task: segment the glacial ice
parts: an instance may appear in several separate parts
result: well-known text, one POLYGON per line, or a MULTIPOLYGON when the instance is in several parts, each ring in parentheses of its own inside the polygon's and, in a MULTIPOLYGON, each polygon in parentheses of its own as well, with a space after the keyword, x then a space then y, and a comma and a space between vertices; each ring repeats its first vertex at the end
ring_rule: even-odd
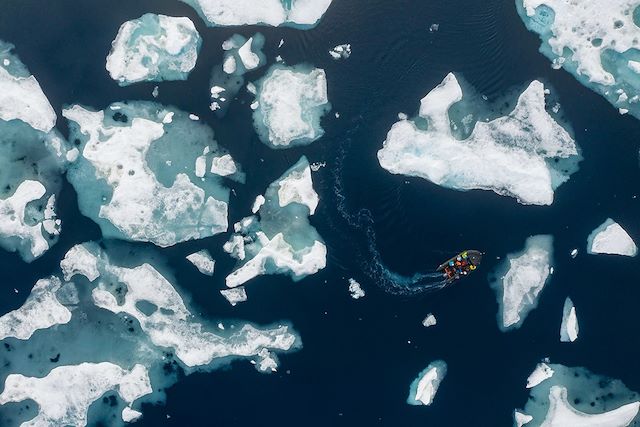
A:
POLYGON ((523 411, 517 411, 532 418, 526 427, 565 427, 569 426, 592 427, 625 427, 631 424, 637 416, 640 406, 640 402, 638 394, 628 390, 621 381, 603 377, 594 374, 583 368, 571 368, 557 364, 550 364, 552 375, 544 379, 533 387, 523 411))
POLYGON ((213 67, 210 83, 211 104, 209 108, 219 116, 223 116, 245 82, 244 75, 265 65, 266 57, 262 51, 265 41, 264 35, 257 33, 248 39, 241 35, 235 34, 221 45, 224 52, 223 63, 213 67))
POLYGON ((224 249, 241 263, 226 279, 226 285, 231 288, 239 286, 259 275, 270 274, 288 274, 295 282, 324 268, 326 264, 326 247, 316 230, 309 222, 308 218, 315 211, 318 201, 318 197, 314 190, 308 160, 303 156, 300 160, 269 186, 264 195, 265 202, 259 207, 257 215, 244 218, 234 226, 236 232, 225 245, 224 249))
POLYGON ((627 232, 616 222, 609 217, 605 222, 598 227, 588 236, 587 243, 587 252, 590 254, 611 254, 635 257, 638 251, 637 246, 627 232))
MULTIPOLYGON (((70 122, 70 138, 77 145, 81 155, 69 168, 68 179, 76 189, 81 212, 98 223, 105 237, 150 242, 163 247, 170 246, 183 241, 202 238, 226 231, 229 191, 217 173, 207 173, 206 165, 214 158, 226 155, 213 139, 213 131, 203 123, 189 119, 187 114, 176 109, 149 102, 114 103, 103 111, 92 111, 76 105, 64 110, 63 114, 70 122)), ((227 178, 243 181, 244 175, 238 171, 227 178)))
POLYGON ((614 0, 606 3, 606 8, 600 2, 592 0, 577 1, 571 0, 516 0, 518 11, 527 28, 539 35, 542 41, 540 51, 552 61, 552 68, 563 68, 569 72, 583 84, 603 96, 623 114, 628 112, 640 119, 639 97, 637 94, 640 89, 640 73, 636 63, 640 60, 638 19, 636 10, 639 3, 629 0, 614 0))
POLYGON ((420 373, 416 379, 411 383, 409 395, 406 402, 411 405, 431 405, 434 399, 439 387, 447 372, 447 366, 445 362, 441 360, 436 360, 428 365, 428 367, 420 373))
POLYGON ((359 282, 352 278, 349 278, 348 283, 349 281, 349 285, 348 289, 353 299, 359 299, 365 296, 365 292, 362 288, 359 282))
POLYGON ((560 338, 561 342, 573 342, 578 338, 579 328, 575 307, 574 307, 573 303, 569 297, 567 297, 564 304, 562 321, 560 331, 560 338))
POLYGON ((201 250, 187 256, 186 259, 192 263, 196 267, 200 273, 211 276, 213 274, 215 266, 215 262, 207 250, 201 250))
POLYGON ((315 27, 333 0, 265 0, 257 2, 250 0, 181 0, 195 9, 208 26, 264 25, 269 26, 287 26, 303 29, 315 27))
POLYGON ((499 306, 498 317, 499 328, 505 331, 520 327, 528 314, 532 310, 537 306, 539 295, 550 277, 552 265, 553 239, 551 235, 538 235, 529 237, 526 241, 524 251, 507 255, 507 260, 501 264, 494 273, 495 279, 491 285, 496 292, 499 306))
MULTIPOLYGON (((452 130, 451 110, 464 104, 458 104, 463 98, 462 88, 454 75, 450 73, 441 84, 422 98, 418 117, 412 120, 401 120, 392 126, 378 154, 380 165, 391 173, 421 177, 441 186, 463 191, 474 189, 491 190, 498 194, 513 197, 523 204, 549 205, 553 202, 554 190, 569 179, 581 158, 576 145, 569 133, 545 110, 545 87, 538 81, 533 81, 519 97, 513 111, 507 115, 488 121, 477 121, 465 138, 461 140, 452 130)), ((466 110, 462 115, 469 115, 466 110)))
POLYGON ((220 294, 233 306, 237 305, 239 303, 247 301, 247 296, 245 288, 242 286, 237 287, 229 289, 224 289, 220 290, 220 294))
POLYGON ((324 70, 302 64, 290 67, 278 64, 272 66, 264 77, 256 83, 257 93, 256 97, 257 107, 253 113, 254 126, 262 142, 273 148, 286 148, 298 145, 307 145, 323 136, 324 131, 320 125, 321 117, 330 110, 331 106, 328 100, 326 75, 324 70))
POLYGON ((106 60, 106 68, 113 79, 123 86, 142 81, 186 80, 191 70, 195 67, 202 40, 193 23, 188 17, 176 17, 147 13, 137 19, 131 20, 122 24, 115 39, 112 43, 112 48, 106 60))

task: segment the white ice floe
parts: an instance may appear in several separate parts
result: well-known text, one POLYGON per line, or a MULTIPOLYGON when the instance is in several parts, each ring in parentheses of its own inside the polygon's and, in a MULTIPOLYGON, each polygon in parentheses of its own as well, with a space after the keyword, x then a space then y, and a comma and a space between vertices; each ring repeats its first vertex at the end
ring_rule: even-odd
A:
POLYGON ((226 154, 221 156, 213 158, 211 164, 210 172, 224 177, 236 174, 238 172, 238 168, 230 154, 226 154))
POLYGON ((574 249, 570 252, 570 256, 575 259, 578 254, 578 249, 576 249, 578 248, 574 249))
POLYGON ((230 289, 226 289, 220 290, 221 295, 233 306, 237 305, 239 303, 247 301, 247 296, 245 288, 242 286, 230 289))
POLYGON ((353 299, 359 299, 365 296, 365 292, 362 288, 359 282, 352 278, 348 278, 350 279, 348 281, 349 285, 348 289, 353 299))
POLYGON ((68 282, 72 277, 77 274, 85 276, 90 282, 92 282, 99 277, 98 264, 98 259, 82 245, 76 245, 69 250, 65 255, 64 259, 60 263, 60 267, 63 273, 64 279, 68 282))
POLYGON ((255 200, 252 206, 252 213, 255 214, 259 211, 260 207, 265 203, 265 199, 263 195, 258 195, 255 200))
POLYGON ((441 382, 445 377, 447 370, 447 366, 445 362, 441 360, 433 361, 425 370, 424 369, 412 383, 407 401, 411 405, 430 405, 432 404, 441 382))
POLYGON ((491 190, 498 194, 513 197, 523 204, 550 205, 553 201, 555 189, 568 179, 576 169, 580 157, 575 143, 570 134, 545 111, 545 87, 538 81, 533 81, 519 97, 514 110, 507 115, 490 121, 478 121, 465 139, 460 139, 453 133, 449 109, 463 98, 462 88, 453 74, 448 74, 442 83, 426 95, 421 101, 419 116, 413 120, 401 120, 393 125, 378 155, 380 165, 391 173, 421 177, 441 186, 464 191, 474 189, 491 190))
POLYGON ((533 417, 529 415, 516 410, 515 412, 514 410, 514 419, 516 426, 517 427, 521 427, 533 420, 533 417))
POLYGON ((434 326, 437 324, 437 320, 434 314, 430 313, 423 319, 422 324, 423 326, 428 328, 429 327, 434 326))
POLYGON ((506 261, 497 269, 496 280, 492 286, 496 291, 500 308, 498 315, 498 321, 500 328, 504 331, 521 326, 529 312, 537 306, 539 295, 547 282, 552 268, 551 264, 553 247, 553 237, 548 235, 530 236, 526 241, 524 250, 515 254, 509 254, 506 261))
POLYGON ((123 421, 128 422, 132 422, 138 419, 142 416, 142 413, 127 406, 123 409, 122 413, 122 417, 123 421))
POLYGON ((10 337, 14 337, 21 340, 28 340, 37 330, 49 328, 56 325, 69 323, 71 316, 71 311, 58 301, 56 293, 62 285, 61 281, 57 277, 53 276, 49 278, 38 280, 32 289, 31 293, 23 305, 19 308, 0 317, 0 340, 10 337))
POLYGON ((527 379, 527 383, 526 388, 528 389, 536 386, 545 380, 552 377, 554 373, 553 369, 549 365, 545 363, 539 363, 534 370, 527 379))
POLYGON ((314 227, 310 225, 308 218, 314 212, 319 198, 313 189, 308 160, 303 156, 299 161, 268 187, 263 199, 257 200, 257 215, 245 218, 234 225, 235 233, 225 245, 223 249, 240 261, 239 267, 226 277, 226 286, 236 287, 259 275, 270 274, 288 274, 295 280, 299 280, 318 271, 326 266, 326 247, 314 227))
POLYGON ((106 68, 112 78, 122 86, 142 81, 184 80, 195 66, 202 40, 193 23, 188 17, 174 17, 147 13, 139 18, 125 22, 121 26, 115 39, 112 43, 112 48, 106 60, 106 68))
POLYGON ((560 331, 560 340, 563 342, 573 342, 578 338, 579 328, 575 307, 574 307, 573 303, 569 297, 567 297, 564 304, 562 321, 560 331))
POLYGON ((598 227, 588 236, 587 243, 587 252, 590 254, 611 254, 635 257, 638 251, 636 244, 625 230, 616 222, 609 217, 605 222, 598 227))
POLYGON ((336 46, 329 51, 329 53, 334 60, 345 59, 349 58, 351 54, 351 45, 349 44, 342 44, 336 46))
POLYGON ((297 0, 292 2, 284 0, 264 0, 257 3, 251 0, 182 0, 196 10, 209 26, 263 25, 270 26, 289 26, 299 28, 307 28, 315 26, 327 10, 332 0, 297 0))
POLYGON ((83 363, 78 365, 60 366, 53 369, 44 377, 27 377, 20 374, 11 374, 6 378, 3 392, 0 395, 0 405, 12 402, 21 402, 25 400, 36 401, 38 414, 22 426, 82 426, 87 425, 88 410, 92 403, 99 399, 108 391, 115 391, 129 406, 136 400, 152 392, 149 376, 144 365, 137 364, 129 371, 112 363, 104 362, 101 363, 83 363))
POLYGON ((192 263, 199 271, 201 273, 209 276, 213 275, 215 266, 215 262, 207 250, 201 250, 187 256, 186 259, 192 263))
POLYGON ((259 104, 253 113, 254 126, 262 142, 273 148, 286 148, 297 145, 305 145, 319 139, 325 132, 320 125, 320 119, 331 107, 328 100, 326 75, 324 70, 303 65, 288 67, 281 65, 274 65, 261 80, 256 83, 257 89, 256 100, 259 104))

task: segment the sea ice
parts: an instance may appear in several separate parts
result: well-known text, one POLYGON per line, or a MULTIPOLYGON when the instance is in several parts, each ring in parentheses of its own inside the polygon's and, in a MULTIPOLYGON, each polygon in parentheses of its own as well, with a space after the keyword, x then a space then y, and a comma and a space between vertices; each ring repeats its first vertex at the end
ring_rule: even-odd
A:
POLYGON ((560 331, 560 340, 563 342, 573 342, 578 338, 579 328, 575 307, 574 307, 573 303, 569 297, 567 297, 564 304, 562 321, 560 331))
POLYGON ((538 364, 534 370, 529 376, 527 380, 526 388, 529 389, 536 386, 545 380, 552 377, 555 371, 546 363, 543 362, 538 364))
MULTIPOLYGON (((461 139, 452 130, 451 111, 455 108, 464 108, 462 88, 454 75, 449 73, 442 83, 422 98, 418 117, 412 120, 401 120, 393 125, 378 155, 380 165, 391 173, 421 177, 441 186, 463 191, 474 189, 491 190, 498 194, 513 197, 523 204, 549 205, 553 202, 554 190, 569 179, 581 158, 576 145, 570 134, 545 110, 545 87, 538 81, 533 81, 519 97, 513 111, 507 115, 488 121, 478 121, 470 127, 469 135, 461 139)), ((461 116, 468 116, 466 110, 461 116)))
POLYGON ((304 29, 314 27, 320 20, 333 0, 265 0, 258 3, 250 0, 182 0, 196 10, 208 26, 264 25, 269 26, 286 26, 304 29))
POLYGON ((290 67, 277 64, 272 66, 264 77, 256 83, 257 92, 256 99, 258 105, 253 114, 254 126, 262 142, 273 148, 286 148, 298 145, 307 145, 323 136, 324 131, 320 125, 321 117, 330 110, 331 106, 328 101, 326 76, 324 70, 308 66, 303 64, 290 67))
POLYGON ((342 44, 336 46, 329 51, 330 56, 335 60, 346 59, 350 58, 351 52, 351 45, 349 44, 342 44))
POLYGON ((233 306, 237 305, 239 303, 247 301, 247 296, 245 288, 242 286, 240 286, 235 288, 227 289, 220 290, 221 295, 233 306))
POLYGON ((348 283, 349 281, 349 287, 348 289, 353 299, 357 299, 361 298, 365 296, 365 293, 361 286, 359 282, 352 278, 349 278, 348 283))
POLYGON ((430 313, 423 319, 422 324, 423 326, 427 328, 433 326, 434 326, 437 324, 437 320, 435 316, 431 313, 430 313))
POLYGON ((112 48, 106 60, 106 68, 112 78, 122 86, 142 81, 186 80, 190 71, 195 67, 202 40, 193 23, 188 17, 176 17, 147 13, 137 19, 131 20, 122 24, 115 39, 112 43, 112 48))
MULTIPOLYGON (((95 112, 76 105, 64 110, 63 115, 70 120, 71 139, 75 141, 81 154, 69 168, 68 179, 76 189, 81 212, 99 224, 105 237, 151 242, 162 247, 170 246, 183 241, 202 238, 226 231, 229 191, 218 174, 206 174, 206 164, 212 159, 226 154, 213 139, 213 131, 203 123, 189 119, 187 114, 175 109, 148 102, 113 103, 108 109, 95 112), (205 167, 203 171, 197 170, 200 161, 205 167)), ((243 174, 239 171, 228 178, 244 180, 243 174)))
POLYGON ((185 258, 189 261, 203 274, 211 276, 213 274, 215 266, 215 262, 207 250, 201 250, 191 254, 185 258))
POLYGON ((447 372, 447 366, 445 362, 440 359, 429 364, 429 366, 419 374, 417 378, 411 383, 409 395, 406 402, 411 405, 431 405, 434 399, 439 387, 447 372))
POLYGON ((537 306, 539 295, 547 282, 551 272, 551 267, 553 247, 553 238, 549 235, 539 235, 530 237, 526 240, 524 251, 507 255, 507 260, 494 272, 495 280, 491 285, 496 291, 500 308, 498 315, 499 327, 504 331, 520 327, 528 314, 532 310, 537 306))
POLYGON ((540 51, 551 60, 553 68, 563 68, 569 72, 583 84, 603 96, 623 114, 629 112, 636 117, 640 118, 639 96, 637 94, 640 89, 640 76, 637 64, 640 59, 640 49, 637 10, 638 2, 629 0, 614 0, 606 3, 606 7, 602 7, 602 3, 592 0, 577 1, 571 0, 517 0, 516 3, 519 14, 529 30, 539 34, 542 41, 540 51))
POLYGON ((583 368, 571 368, 554 363, 550 367, 552 374, 538 383, 532 388, 528 399, 523 411, 516 411, 531 418, 526 427, 566 427, 570 426, 591 427, 628 427, 636 417, 640 408, 639 394, 629 391, 621 381, 595 375, 583 368))
POLYGON ((287 274, 297 281, 324 268, 326 264, 326 247, 316 230, 309 222, 308 217, 313 214, 318 203, 318 197, 314 190, 308 160, 303 156, 299 161, 268 187, 265 193, 264 202, 259 208, 257 214, 243 219, 234 226, 236 232, 223 248, 240 261, 240 265, 226 279, 226 284, 229 288, 238 286, 259 275, 270 274, 287 274))
POLYGON ((635 257, 638 251, 637 246, 629 235, 620 225, 609 217, 605 222, 598 227, 588 236, 587 243, 587 252, 590 254, 611 254, 635 257))

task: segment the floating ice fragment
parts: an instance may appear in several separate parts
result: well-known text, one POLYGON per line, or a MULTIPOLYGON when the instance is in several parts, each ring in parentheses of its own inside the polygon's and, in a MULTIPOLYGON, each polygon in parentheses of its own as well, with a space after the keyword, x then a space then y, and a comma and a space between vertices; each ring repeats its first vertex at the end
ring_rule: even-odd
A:
POLYGON ((320 119, 331 107, 328 101, 326 76, 324 70, 304 65, 289 67, 277 64, 271 67, 265 76, 256 83, 258 107, 253 113, 254 126, 262 142, 273 148, 286 148, 298 145, 307 145, 323 136, 324 131, 320 125, 320 119))
POLYGON ((227 154, 221 156, 212 158, 212 162, 210 172, 224 177, 228 176, 232 176, 238 172, 238 168, 231 155, 227 154))
POLYGON ((213 275, 215 266, 215 262, 207 250, 201 250, 187 256, 186 259, 192 263, 201 273, 209 276, 213 275))
POLYGON ((142 416, 142 413, 127 406, 123 409, 122 413, 122 417, 123 421, 127 422, 132 422, 138 419, 142 416))
POLYGON ((361 286, 359 282, 352 278, 349 278, 348 283, 349 281, 349 288, 348 288, 352 298, 357 299, 361 298, 365 296, 365 293, 361 286))
POLYGON ((514 410, 514 419, 516 426, 517 427, 521 427, 533 420, 533 417, 529 415, 516 410, 515 412, 514 410))
POLYGON ((531 236, 526 240, 524 251, 507 255, 507 259, 495 272, 495 280, 492 285, 497 294, 500 309, 498 313, 498 321, 500 329, 504 331, 520 327, 524 321, 529 312, 537 306, 539 295, 550 276, 553 245, 553 236, 545 235, 531 236))
POLYGON ((238 286, 240 287, 230 289, 226 289, 220 290, 221 295, 233 306, 237 305, 239 303, 247 301, 247 296, 245 288, 242 286, 238 286))
POLYGON ((572 258, 576 258, 576 257, 578 253, 578 249, 577 248, 573 249, 570 253, 570 255, 572 258))
POLYGON ((434 399, 441 382, 445 377, 447 370, 447 366, 445 362, 441 360, 438 360, 433 362, 424 370, 420 373, 416 379, 412 382, 407 403, 411 405, 431 405, 434 399))
POLYGON ((578 338, 579 328, 575 307, 574 307, 573 303, 569 297, 567 297, 564 304, 562 321, 560 331, 560 338, 561 342, 573 342, 578 338))
POLYGON ((329 53, 334 60, 344 59, 348 59, 350 57, 351 53, 351 45, 349 44, 342 44, 336 46, 329 51, 329 53))
POLYGON ((462 89, 455 76, 450 73, 442 82, 422 99, 418 117, 412 120, 401 120, 393 125, 378 155, 380 165, 391 173, 422 177, 440 186, 463 191, 474 189, 491 190, 498 194, 513 197, 523 204, 549 205, 553 202, 554 190, 569 179, 570 175, 577 170, 577 164, 581 159, 574 141, 568 132, 553 119, 545 109, 544 85, 534 80, 519 97, 515 108, 510 114, 487 122, 477 121, 464 139, 458 138, 452 130, 451 107, 463 99, 462 89))
POLYGON ((550 366, 545 363, 539 363, 534 370, 527 379, 527 383, 526 388, 528 389, 536 386, 545 380, 552 377, 554 373, 554 371, 550 366))
POLYGON ((635 257, 638 251, 637 246, 629 235, 620 225, 609 217, 605 222, 598 227, 588 236, 587 243, 587 252, 590 254, 611 254, 635 257))
POLYGON ((435 23, 433 24, 431 24, 430 28, 429 26, 429 31, 433 33, 434 32, 438 31, 439 27, 439 24, 435 23))
POLYGON ((429 327, 434 326, 437 324, 437 320, 435 316, 431 313, 429 313, 422 322, 422 324, 423 326, 428 328, 429 327))
POLYGON ((255 200, 252 206, 252 213, 255 214, 259 211, 260 207, 265 203, 265 199, 263 195, 258 195, 255 200))

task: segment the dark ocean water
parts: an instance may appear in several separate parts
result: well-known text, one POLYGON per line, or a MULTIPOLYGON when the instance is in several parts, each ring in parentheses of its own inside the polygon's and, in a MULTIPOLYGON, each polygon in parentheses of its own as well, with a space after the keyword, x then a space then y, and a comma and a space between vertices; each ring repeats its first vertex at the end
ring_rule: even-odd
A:
MULTIPOLYGON (((238 185, 230 204, 230 223, 248 214, 254 197, 305 153, 311 161, 327 161, 327 166, 314 175, 314 185, 322 201, 312 221, 328 245, 328 268, 295 284, 281 276, 263 276, 248 285, 249 301, 232 309, 218 293, 234 263, 222 250, 226 234, 161 250, 175 271, 179 286, 191 296, 199 312, 211 319, 244 319, 259 323, 288 319, 302 336, 303 350, 281 357, 281 369, 274 375, 259 375, 248 362, 235 362, 230 369, 185 377, 168 391, 166 406, 144 407, 140 426, 210 426, 510 426, 512 410, 526 403, 525 379, 543 356, 570 366, 577 365, 623 380, 631 390, 640 391, 640 310, 640 266, 637 259, 586 255, 586 236, 609 216, 617 221, 640 243, 639 163, 640 123, 632 117, 620 116, 604 99, 582 86, 565 71, 554 71, 538 50, 539 38, 525 29, 511 0, 335 0, 319 25, 313 30, 254 27, 208 29, 190 7, 177 1, 60 1, 4 0, 0 14, 0 39, 16 44, 16 52, 38 80, 60 117, 61 106, 75 102, 102 109, 115 100, 151 99, 152 83, 120 88, 103 68, 110 44, 122 22, 150 12, 191 17, 204 40, 196 68, 186 82, 161 82, 158 101, 197 114, 215 130, 217 139, 248 172, 246 185, 238 185), (537 78, 551 85, 585 158, 579 171, 557 191, 553 206, 523 206, 487 191, 455 192, 419 179, 391 175, 380 167, 375 156, 398 112, 415 113, 419 100, 451 71, 458 72, 490 101, 537 78), (209 71, 222 60, 221 43, 235 32, 249 36, 258 30, 267 37, 265 52, 272 63, 278 53, 290 64, 307 62, 326 70, 333 111, 322 120, 327 135, 310 146, 276 151, 260 143, 251 126, 250 99, 243 91, 223 120, 209 112, 209 71), (521 329, 502 334, 496 324, 497 303, 486 276, 506 253, 521 249, 527 236, 541 233, 555 236, 555 273, 521 329), (377 250, 388 268, 406 275, 429 270, 462 248, 479 248, 487 253, 481 271, 454 287, 434 294, 401 298, 384 292, 364 270, 371 260, 367 233, 349 224, 361 209, 370 210, 377 250), (431 408, 406 405, 410 381, 435 358, 447 361, 448 373, 431 408), (573 344, 559 343, 559 328, 565 296, 575 301, 580 324, 580 338, 573 344), (206 247, 218 261, 213 279, 198 274, 183 256, 206 247), (326 52, 338 43, 352 43, 352 57, 335 63, 326 52), (349 276, 361 282, 368 295, 354 302, 346 290, 349 276), (436 313, 438 326, 425 330, 420 322, 428 312, 436 313), (576 260, 568 255, 573 247, 581 250, 576 260), (437 33, 428 31, 432 23, 440 24, 437 33)), ((0 312, 20 307, 36 279, 52 273, 63 255, 75 243, 101 238, 99 228, 78 212, 74 190, 66 184, 59 203, 64 228, 59 243, 37 261, 27 265, 14 254, 0 253, 0 312)), ((58 126, 66 135, 66 122, 59 117, 58 126)), ((257 79, 264 69, 246 77, 257 79)))

